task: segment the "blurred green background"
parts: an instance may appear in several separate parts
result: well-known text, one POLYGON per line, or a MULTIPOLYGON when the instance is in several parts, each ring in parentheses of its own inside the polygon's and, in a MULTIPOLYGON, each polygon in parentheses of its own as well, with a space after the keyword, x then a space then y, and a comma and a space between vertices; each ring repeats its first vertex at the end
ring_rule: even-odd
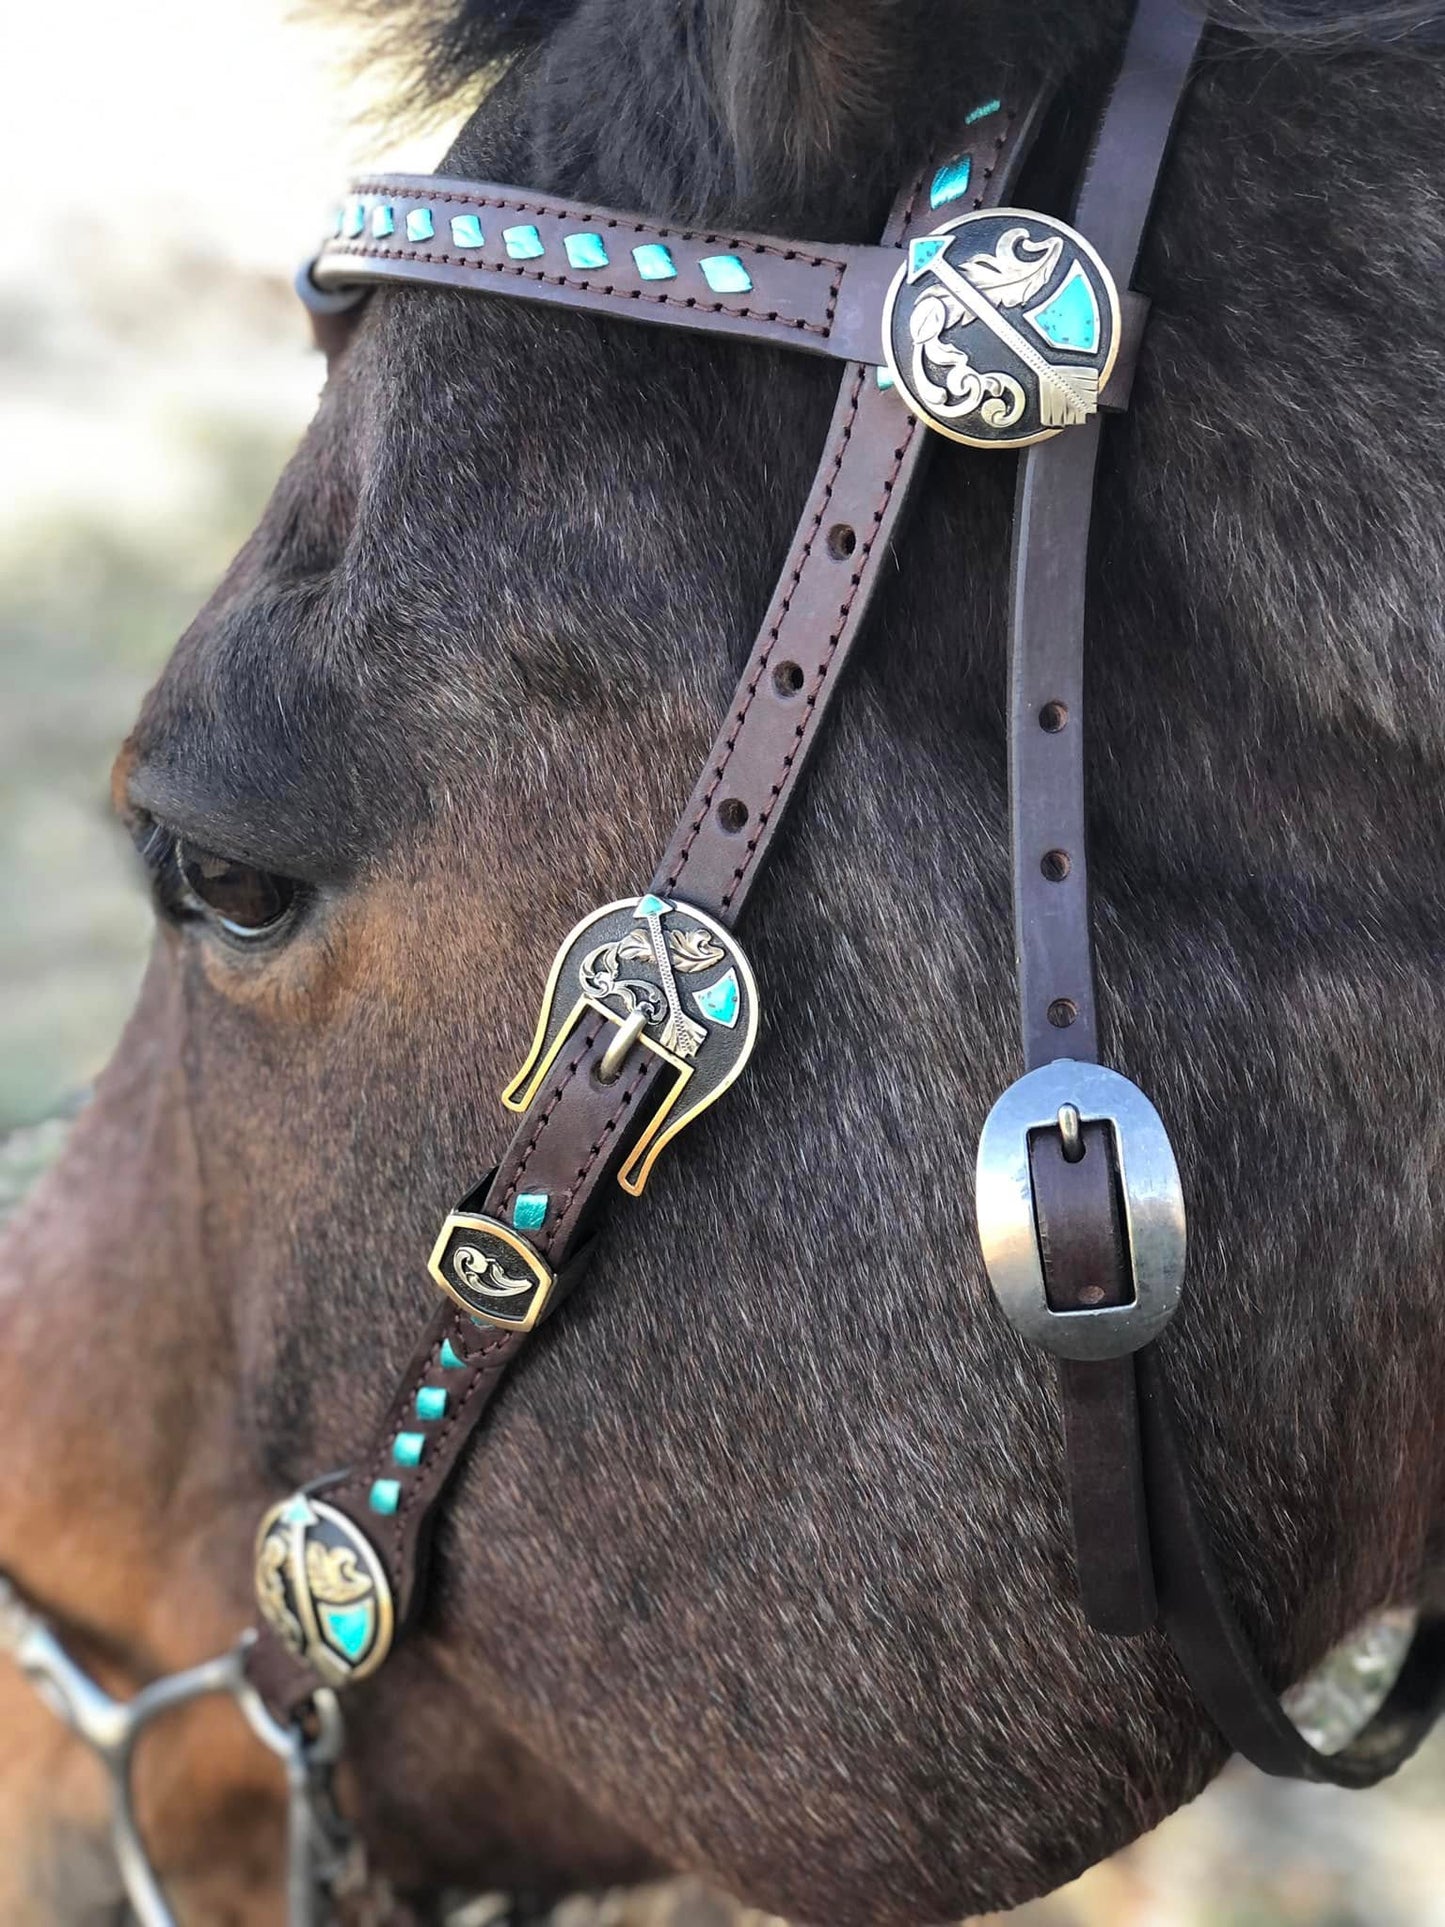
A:
MULTIPOLYGON (((349 169, 364 159, 430 166, 442 144, 381 142, 357 120, 380 86, 364 74, 343 85, 344 35, 285 20, 280 0, 155 0, 143 15, 82 1, 8 24, 0 87, 0 153, 18 198, 44 199, 50 219, 21 224, 0 271, 0 769, 0 1134, 0 1211, 53 1151, 64 1127, 19 1130, 58 1111, 102 1065, 132 1000, 148 941, 148 913, 126 843, 108 817, 107 770, 149 680, 249 527, 313 406, 321 374, 289 276, 349 169)), ((1236 1765, 1206 1796, 1134 1849, 1013 1919, 1046 1927, 1445 1927, 1445 1743, 1438 1742, 1388 1789, 1364 1796, 1278 1785, 1236 1765)), ((569 1904, 557 1927, 720 1927, 739 1918, 724 1902, 686 1887, 569 1904)), ((1342 1659, 1314 1710, 1328 1721, 1381 1670, 1386 1639, 1342 1659)), ((495 1911, 483 1901, 465 1910, 474 1927, 495 1911)))

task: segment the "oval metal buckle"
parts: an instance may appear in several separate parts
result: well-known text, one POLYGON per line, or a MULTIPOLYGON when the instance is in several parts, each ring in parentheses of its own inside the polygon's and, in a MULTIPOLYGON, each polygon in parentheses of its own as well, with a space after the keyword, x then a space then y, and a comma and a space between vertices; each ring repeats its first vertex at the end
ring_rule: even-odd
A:
POLYGON ((1056 1355, 1084 1361, 1132 1354, 1158 1336, 1175 1312, 1182 1292, 1186 1253, 1186 1215, 1178 1168, 1166 1130, 1156 1110, 1136 1085, 1117 1073, 1097 1064, 1060 1059, 1026 1074, 1001 1096, 985 1122, 978 1150, 976 1204, 980 1241, 991 1286, 1005 1315, 1022 1335, 1056 1355), (1039 1245, 1029 1147, 1035 1133, 1060 1129, 1060 1112, 1075 1111, 1081 1124, 1101 1122, 1111 1126, 1124 1225, 1130 1254, 1134 1295, 1132 1303, 1058 1311, 1049 1302, 1039 1245))

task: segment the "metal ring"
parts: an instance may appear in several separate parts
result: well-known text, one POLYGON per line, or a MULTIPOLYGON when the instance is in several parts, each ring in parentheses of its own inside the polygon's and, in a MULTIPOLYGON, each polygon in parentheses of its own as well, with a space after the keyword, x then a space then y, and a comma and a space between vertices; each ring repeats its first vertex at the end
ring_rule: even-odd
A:
POLYGON ((989 1279, 1003 1312, 1022 1335, 1058 1356, 1090 1361, 1130 1354, 1159 1336, 1176 1309, 1182 1292, 1186 1252, 1185 1208, 1178 1168, 1165 1127, 1153 1105, 1132 1082, 1104 1066, 1060 1058, 1027 1074, 1000 1097, 985 1123, 978 1151, 976 1199, 979 1234, 989 1279), (1036 1131, 1064 1129, 1062 1113, 1074 1109, 1080 1124, 1101 1121, 1112 1126, 1135 1298, 1128 1304, 1062 1311, 1050 1306, 1039 1248, 1030 1162, 1030 1138, 1036 1131))
POLYGON ((367 299, 370 289, 364 286, 357 286, 335 290, 323 290, 313 279, 313 270, 317 256, 304 261, 296 272, 293 283, 296 294, 311 314, 319 316, 337 316, 349 312, 367 299))
MULTIPOLYGON (((231 1691, 253 1733, 272 1754, 285 1761, 299 1760, 316 1767, 332 1766, 339 1760, 345 1742, 344 1719, 337 1693, 328 1687, 318 1687, 306 1704, 315 1716, 316 1732, 308 1734, 299 1716, 287 1725, 276 1719, 255 1687, 243 1673, 231 1691)), ((241 1651, 254 1642, 254 1633, 243 1637, 241 1651)))

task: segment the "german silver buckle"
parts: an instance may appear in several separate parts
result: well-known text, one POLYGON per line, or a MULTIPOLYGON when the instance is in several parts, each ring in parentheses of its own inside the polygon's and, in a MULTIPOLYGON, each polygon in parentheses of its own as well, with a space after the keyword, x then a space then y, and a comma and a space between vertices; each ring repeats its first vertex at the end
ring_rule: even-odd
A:
POLYGON ((1100 1065, 1061 1059, 1030 1072, 1003 1093, 986 1120, 978 1150, 976 1200, 979 1235, 990 1283, 1002 1310, 1021 1335, 1056 1355, 1077 1360, 1099 1360, 1130 1354, 1157 1338, 1172 1317, 1181 1297, 1186 1257, 1186 1217, 1179 1172, 1165 1127, 1153 1105, 1131 1081, 1100 1065), (1030 1160, 1030 1139, 1043 1130, 1076 1131, 1094 1121, 1110 1126, 1135 1296, 1128 1303, 1058 1311, 1049 1302, 1039 1244, 1030 1160))
POLYGON ((700 909, 650 893, 610 904, 578 924, 561 947, 549 977, 538 1025, 527 1059, 503 1095, 503 1103, 514 1112, 527 1112, 573 1030, 589 1010, 617 1028, 619 1046, 625 1035, 670 1065, 673 1077, 619 1173, 619 1182, 630 1195, 640 1195, 663 1147, 736 1081, 751 1054, 757 1034, 759 1000, 753 971, 731 933, 700 909))

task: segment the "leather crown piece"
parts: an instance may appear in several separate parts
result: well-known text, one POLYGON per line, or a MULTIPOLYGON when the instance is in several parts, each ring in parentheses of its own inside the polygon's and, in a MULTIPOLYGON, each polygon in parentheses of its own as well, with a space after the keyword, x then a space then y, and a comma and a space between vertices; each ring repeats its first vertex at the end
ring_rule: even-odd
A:
POLYGON ((604 1196, 642 1190, 667 1142, 741 1076, 757 1035, 760 991, 734 930, 834 699, 922 461, 936 434, 980 448, 1021 448, 1010 606, 1010 763, 1014 899, 1025 1076, 994 1107, 980 1146, 977 1192, 982 1249, 999 1304, 1024 1336, 1056 1354, 1082 1605, 1097 1631, 1130 1636, 1163 1626, 1198 1696, 1230 1743, 1268 1771, 1363 1786, 1391 1772, 1419 1742, 1445 1698, 1445 1620, 1424 1619, 1397 1683, 1372 1723, 1342 1754, 1322 1755, 1290 1723, 1238 1625, 1197 1511, 1156 1343, 1179 1301, 1186 1255, 1182 1191, 1165 1127, 1141 1091, 1099 1063, 1083 804, 1085 573, 1102 410, 1126 407, 1146 306, 1129 285, 1203 23, 1178 0, 1140 0, 1069 223, 1009 203, 1048 100, 984 102, 967 114, 959 147, 900 196, 879 247, 826 246, 653 222, 515 188, 403 175, 364 178, 338 213, 330 239, 297 280, 325 349, 339 353, 368 290, 388 283, 463 288, 832 356, 843 362, 841 387, 814 484, 757 642, 700 777, 646 891, 584 918, 558 951, 529 1055, 503 1099, 520 1120, 497 1168, 445 1219, 430 1260, 442 1297, 366 1456, 272 1509, 257 1538, 257 1596, 266 1629, 248 1655, 249 1675, 278 1715, 295 1716, 320 1684, 343 1685, 374 1672, 418 1608, 426 1522, 508 1367, 585 1271, 604 1196))

